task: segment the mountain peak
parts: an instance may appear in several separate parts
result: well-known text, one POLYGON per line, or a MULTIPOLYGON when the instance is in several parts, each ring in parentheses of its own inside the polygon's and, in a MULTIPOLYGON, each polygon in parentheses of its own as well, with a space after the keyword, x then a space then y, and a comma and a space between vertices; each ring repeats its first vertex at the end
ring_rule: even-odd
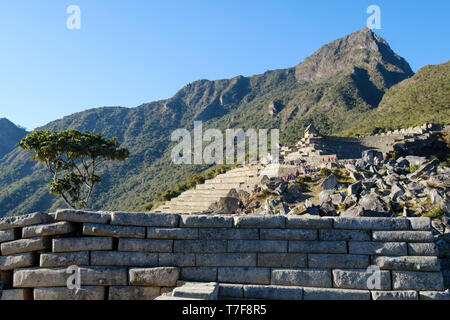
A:
POLYGON ((324 80, 342 72, 354 73, 355 67, 365 69, 370 74, 376 71, 381 72, 387 86, 388 87, 397 82, 399 74, 403 79, 412 76, 413 72, 405 59, 399 56, 393 51, 385 40, 366 27, 350 34, 344 37, 333 41, 323 46, 312 55, 306 58, 303 62, 296 66, 296 77, 299 82, 313 82, 324 80))

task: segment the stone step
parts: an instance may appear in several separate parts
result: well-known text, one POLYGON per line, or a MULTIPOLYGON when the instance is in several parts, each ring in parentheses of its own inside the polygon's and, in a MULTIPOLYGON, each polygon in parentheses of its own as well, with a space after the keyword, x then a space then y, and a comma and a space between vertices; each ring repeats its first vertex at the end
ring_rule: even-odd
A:
POLYGON ((181 286, 175 288, 172 292, 172 297, 188 298, 210 300, 217 300, 219 291, 219 284, 214 282, 210 283, 204 283, 188 282, 181 286))
POLYGON ((232 177, 246 177, 257 176, 260 170, 249 170, 251 171, 243 172, 229 172, 217 175, 215 178, 232 177))
POLYGON ((196 201, 190 201, 176 200, 172 200, 168 205, 172 207, 174 206, 181 207, 188 207, 188 208, 192 207, 197 208, 201 208, 208 209, 210 205, 216 202, 217 201, 200 201, 202 200, 196 201))
POLYGON ((198 185, 196 186, 196 190, 229 190, 234 188, 236 189, 241 187, 243 183, 236 183, 232 184, 226 183, 211 183, 209 184, 204 184, 198 185))
POLYGON ((205 181, 205 184, 223 184, 244 183, 249 181, 255 178, 256 177, 238 178, 231 177, 229 178, 216 178, 209 180, 205 181))

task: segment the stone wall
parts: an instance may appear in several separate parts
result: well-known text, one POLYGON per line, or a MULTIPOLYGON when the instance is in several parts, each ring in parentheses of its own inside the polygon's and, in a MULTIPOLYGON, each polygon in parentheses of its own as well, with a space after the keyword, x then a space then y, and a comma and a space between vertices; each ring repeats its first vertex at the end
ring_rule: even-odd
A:
POLYGON ((212 291, 220 298, 313 299, 418 299, 446 297, 437 249, 434 243, 429 218, 328 218, 299 216, 193 215, 111 212, 86 212, 71 210, 61 210, 53 214, 38 213, 1 219, 0 223, 2 299, 152 299, 185 282, 213 282, 212 291), (69 276, 67 268, 74 265, 81 268, 81 290, 71 290, 66 287, 69 276), (381 269, 379 288, 369 289, 367 267, 376 265, 381 269))

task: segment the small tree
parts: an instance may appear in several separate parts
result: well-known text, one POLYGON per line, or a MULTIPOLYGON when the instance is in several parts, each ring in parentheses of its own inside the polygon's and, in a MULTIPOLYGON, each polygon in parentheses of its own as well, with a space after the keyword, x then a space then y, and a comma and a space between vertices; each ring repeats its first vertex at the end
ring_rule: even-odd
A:
POLYGON ((117 138, 104 139, 102 134, 87 131, 81 132, 76 130, 52 131, 35 130, 23 138, 18 144, 21 149, 35 151, 30 158, 44 164, 52 175, 54 179, 48 184, 50 187, 50 193, 61 196, 67 205, 72 208, 81 207, 85 207, 91 196, 95 185, 101 183, 101 179, 96 173, 96 169, 99 165, 108 160, 121 161, 125 160, 129 155, 129 151, 124 148, 120 148, 117 138))

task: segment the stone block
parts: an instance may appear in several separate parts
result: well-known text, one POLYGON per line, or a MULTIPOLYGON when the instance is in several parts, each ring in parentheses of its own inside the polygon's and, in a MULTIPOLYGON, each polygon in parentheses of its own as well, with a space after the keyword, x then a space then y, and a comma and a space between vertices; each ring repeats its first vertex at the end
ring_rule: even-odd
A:
POLYGON ((418 300, 418 295, 417 291, 409 290, 405 291, 371 291, 372 299, 373 300, 418 300))
POLYGON ((229 216, 217 215, 181 215, 180 227, 207 228, 229 228, 233 227, 233 217, 229 216))
POLYGON ((368 255, 341 254, 308 254, 308 266, 311 268, 365 268, 369 266, 370 260, 368 255))
POLYGON ((250 254, 221 253, 217 254, 196 254, 196 266, 201 267, 218 267, 222 266, 227 267, 256 267, 256 254, 250 254))
POLYGON ((418 230, 431 231, 431 219, 426 217, 422 218, 408 218, 410 222, 411 229, 414 230, 418 230))
POLYGON ((303 293, 303 300, 370 300, 370 290, 357 290, 345 289, 323 288, 304 288, 303 293))
POLYGON ((91 253, 90 264, 98 266, 118 266, 149 267, 153 267, 158 265, 158 258, 157 253, 137 252, 129 252, 107 251, 93 251, 91 253))
POLYGON ((320 287, 332 287, 331 272, 329 269, 273 269, 271 276, 271 284, 277 285, 290 286, 320 287))
POLYGON ((288 241, 274 240, 228 240, 228 252, 247 253, 266 253, 271 252, 275 253, 280 252, 287 252, 288 241))
POLYGON ((89 251, 104 250, 113 250, 113 239, 110 237, 80 237, 78 238, 57 238, 53 239, 53 252, 57 253, 64 252, 89 251))
POLYGON ((385 242, 355 241, 348 241, 348 249, 350 254, 359 254, 378 255, 401 256, 407 254, 407 244, 404 242, 385 242))
POLYGON ((83 226, 83 235, 92 236, 120 237, 125 238, 145 238, 145 231, 146 233, 145 227, 125 226, 117 226, 101 224, 95 224, 85 223, 83 226))
POLYGON ((53 300, 51 301, 60 300, 86 300, 91 301, 100 300, 104 300, 105 296, 105 288, 101 286, 84 286, 79 289, 70 289, 62 287, 52 287, 34 288, 34 300, 53 300))
POLYGON ((398 242, 433 242, 433 235, 431 231, 373 231, 372 236, 372 241, 398 242))
POLYGON ((179 277, 180 273, 179 269, 175 267, 158 267, 156 268, 133 268, 129 270, 129 277, 131 285, 143 286, 147 286, 170 287, 175 286, 179 277))
POLYGON ((285 228, 286 224, 286 218, 283 216, 234 216, 234 224, 236 228, 285 228))
POLYGON ((339 229, 345 229, 368 230, 409 230, 410 226, 409 220, 406 218, 393 218, 371 217, 338 217, 334 219, 334 228, 339 229))
POLYGON ((243 288, 245 298, 259 299, 282 300, 302 300, 303 294, 303 289, 299 287, 272 286, 254 285, 245 285, 243 288))
POLYGON ((37 213, 25 214, 27 215, 13 216, 7 217, 0 219, 0 231, 5 230, 32 225, 41 224, 48 222, 50 218, 48 214, 36 212, 37 213))
POLYGON ((409 243, 408 246, 408 255, 415 256, 437 256, 439 253, 437 245, 434 243, 409 243))
POLYGON ((380 272, 379 284, 374 280, 374 273, 369 272, 365 269, 332 269, 333 279, 333 286, 337 288, 350 289, 368 289, 387 290, 391 290, 391 276, 389 271, 384 270, 380 272))
POLYGON ((382 256, 380 257, 376 257, 375 260, 376 265, 381 269, 398 270, 424 271, 440 271, 440 264, 438 258, 434 256, 408 256, 390 257, 382 256))
POLYGON ((147 238, 154 239, 163 239, 190 240, 194 240, 199 238, 199 228, 165 228, 147 227, 147 238))
POLYGON ((50 248, 50 242, 49 238, 43 237, 38 237, 36 238, 22 239, 9 242, 5 242, 1 244, 1 252, 3 256, 8 255, 28 252, 44 250, 50 248))
POLYGON ((129 239, 121 238, 119 240, 118 251, 143 252, 171 252, 172 250, 173 240, 164 240, 142 239, 129 239))
POLYGON ((6 230, 0 231, 0 243, 2 242, 6 242, 16 240, 17 238, 17 237, 15 229, 10 229, 6 230))
POLYGON ((46 269, 34 268, 32 269, 18 269, 14 270, 13 279, 13 285, 15 288, 52 287, 66 287, 70 274, 66 272, 67 268, 50 269, 46 269))
POLYGON ((349 240, 358 241, 370 241, 371 239, 370 235, 370 231, 364 230, 341 230, 329 229, 331 230, 324 229, 320 229, 319 232, 319 240, 336 241, 351 241, 349 240))
POLYGON ((79 252, 57 253, 44 253, 40 254, 40 267, 43 268, 58 267, 62 267, 76 265, 76 266, 89 265, 89 252, 79 252))
POLYGON ((402 271, 392 271, 393 290, 405 290, 428 291, 440 291, 444 290, 444 286, 442 274, 439 272, 424 272, 402 271))
POLYGON ((346 242, 344 241, 289 241, 289 252, 310 253, 346 253, 347 249, 346 242))
POLYGON ((4 256, 0 256, 0 269, 1 271, 5 271, 14 269, 18 268, 34 266, 33 265, 36 259, 35 258, 35 254, 31 252, 27 253, 4 256))
POLYGON ((180 277, 182 280, 193 281, 203 282, 208 281, 217 281, 217 268, 213 267, 184 267, 182 268, 181 269, 181 273, 180 277))
POLYGON ((259 253, 257 259, 257 267, 275 267, 296 268, 307 267, 307 254, 285 253, 259 253))
POLYGON ((227 240, 174 240, 174 250, 173 248, 174 253, 225 253, 227 248, 227 240))
POLYGON ((190 298, 206 300, 217 300, 219 291, 219 283, 188 283, 179 287, 175 288, 172 293, 173 297, 190 298))
POLYGON ((119 286, 128 284, 127 277, 127 268, 119 267, 103 267, 88 266, 80 268, 81 274, 81 282, 82 286, 99 286, 97 285, 106 286, 111 286, 115 285, 119 286))
POLYGON ((114 225, 138 226, 157 227, 177 227, 179 223, 180 216, 178 214, 158 213, 141 213, 119 212, 113 212, 111 218, 111 224, 114 225))
POLYGON ((255 240, 259 239, 259 230, 255 228, 240 229, 232 228, 202 228, 198 230, 199 239, 222 240, 255 240))
POLYGON ((419 299, 422 300, 450 300, 450 291, 420 291, 419 294, 419 299))
POLYGON ((307 229, 261 229, 260 234, 260 239, 265 240, 317 240, 317 230, 307 229))
POLYGON ((165 266, 186 267, 191 267, 195 266, 195 254, 173 253, 161 253, 157 256, 159 256, 159 266, 165 266))
POLYGON ((226 284, 220 283, 219 286, 219 297, 222 298, 229 298, 227 297, 234 298, 243 298, 244 296, 243 285, 239 284, 226 284))
POLYGON ((61 210, 57 210, 55 218, 58 221, 67 221, 81 223, 86 223, 105 224, 109 223, 111 219, 110 213, 104 212, 95 212, 78 210, 68 209, 63 209, 61 210))
POLYGON ((299 228, 300 229, 331 229, 333 225, 333 219, 329 218, 319 217, 305 217, 301 216, 299 217, 287 217, 286 226, 286 228, 293 229, 299 228))
POLYGON ((57 235, 68 234, 72 233, 75 229, 73 225, 68 222, 63 221, 59 222, 47 224, 31 226, 24 227, 22 230, 22 237, 27 238, 43 236, 52 236, 57 235))
POLYGON ((254 268, 232 267, 227 268, 218 268, 218 282, 232 283, 255 284, 270 284, 270 268, 254 268))
POLYGON ((9 289, 7 290, 0 290, 0 301, 11 301, 28 300, 32 300, 33 296, 33 293, 31 289, 9 289))
POLYGON ((111 286, 109 289, 108 300, 152 300, 159 296, 161 292, 161 287, 146 287, 124 286, 111 286))

